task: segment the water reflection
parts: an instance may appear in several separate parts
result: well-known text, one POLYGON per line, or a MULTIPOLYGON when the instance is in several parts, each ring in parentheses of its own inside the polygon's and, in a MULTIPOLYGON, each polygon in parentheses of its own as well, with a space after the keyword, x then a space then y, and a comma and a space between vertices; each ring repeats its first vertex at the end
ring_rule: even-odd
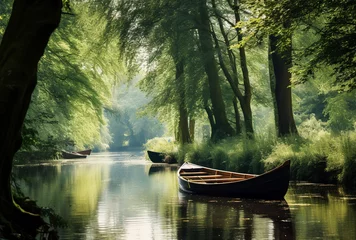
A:
POLYGON ((303 183, 299 184, 293 184, 291 185, 286 198, 291 208, 292 215, 295 220, 296 230, 298 233, 298 239, 356 239, 356 228, 354 227, 356 222, 356 202, 355 193, 347 193, 342 188, 331 185, 310 184, 303 183))
POLYGON ((176 164, 161 164, 154 163, 146 165, 145 170, 145 171, 148 175, 152 175, 156 173, 168 171, 175 172, 178 170, 179 166, 176 164))
POLYGON ((34 166, 21 166, 14 169, 20 180, 24 193, 37 201, 39 205, 52 207, 69 222, 69 228, 60 230, 60 239, 209 239, 356 239, 355 227, 356 219, 356 197, 334 186, 308 185, 291 185, 286 197, 286 201, 255 201, 230 198, 207 197, 196 195, 188 195, 179 191, 176 173, 178 165, 157 165, 143 159, 143 152, 123 152, 121 153, 106 153, 90 155, 85 161, 67 161, 63 160, 34 166))
POLYGON ((180 212, 182 220, 179 235, 179 239, 295 239, 295 234, 289 207, 286 201, 272 201, 250 200, 231 198, 210 197, 197 195, 191 195, 181 192, 179 192, 181 205, 180 212))

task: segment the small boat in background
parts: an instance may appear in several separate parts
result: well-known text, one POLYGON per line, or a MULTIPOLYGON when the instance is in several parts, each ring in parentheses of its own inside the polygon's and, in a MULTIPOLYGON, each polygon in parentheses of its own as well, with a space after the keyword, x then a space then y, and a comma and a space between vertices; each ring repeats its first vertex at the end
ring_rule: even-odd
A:
POLYGON ((164 153, 151 151, 147 150, 148 155, 150 160, 154 163, 164 163, 165 155, 164 153))
POLYGON ((179 168, 178 173, 179 188, 183 191, 188 193, 208 195, 232 197, 245 198, 270 199, 283 199, 288 189, 290 176, 290 161, 288 160, 278 167, 260 175, 249 174, 226 171, 209 168, 190 163, 185 163, 179 168))
POLYGON ((75 152, 69 152, 62 150, 62 157, 65 159, 72 159, 81 158, 85 158, 88 156, 86 155, 75 152))
POLYGON ((92 149, 88 149, 84 150, 75 152, 74 153, 82 154, 83 155, 90 155, 92 151, 92 149))
POLYGON ((154 163, 168 163, 170 164, 178 162, 171 156, 165 153, 160 152, 156 152, 147 150, 147 154, 148 154, 150 160, 154 163))

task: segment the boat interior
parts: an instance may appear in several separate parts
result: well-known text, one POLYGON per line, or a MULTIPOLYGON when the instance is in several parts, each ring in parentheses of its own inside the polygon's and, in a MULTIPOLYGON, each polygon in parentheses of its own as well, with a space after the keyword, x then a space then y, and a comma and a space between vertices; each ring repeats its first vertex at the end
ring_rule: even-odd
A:
POLYGON ((187 168, 185 169, 181 169, 179 173, 180 176, 186 180, 190 182, 206 184, 209 183, 222 183, 235 182, 252 178, 256 177, 258 175, 248 174, 237 173, 231 172, 218 170, 206 168, 187 168))

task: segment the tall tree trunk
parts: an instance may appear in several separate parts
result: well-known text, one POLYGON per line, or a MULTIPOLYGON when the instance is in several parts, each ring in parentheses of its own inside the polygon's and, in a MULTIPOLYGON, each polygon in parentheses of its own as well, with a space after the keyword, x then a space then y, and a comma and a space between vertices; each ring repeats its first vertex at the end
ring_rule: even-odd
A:
POLYGON ((58 26, 60 21, 62 2, 61 0, 46 0, 48 1, 36 0, 31 1, 25 0, 15 0, 13 7, 11 16, 0 46, 0 220, 12 222, 21 221, 21 219, 30 216, 30 214, 24 214, 15 205, 12 198, 10 179, 12 169, 13 157, 16 152, 21 146, 21 128, 30 103, 32 93, 37 83, 37 66, 52 33, 58 26))
POLYGON ((195 120, 194 118, 190 118, 189 121, 189 128, 190 138, 192 142, 194 142, 195 136, 195 120))
POLYGON ((292 53, 292 45, 288 46, 287 49, 282 52, 277 50, 277 44, 279 40, 278 36, 270 35, 269 38, 270 47, 272 64, 270 64, 273 68, 274 73, 275 79, 275 87, 272 91, 275 95, 275 104, 277 107, 277 116, 276 123, 278 127, 278 136, 285 136, 294 134, 298 134, 293 115, 292 104, 291 81, 290 83, 291 75, 289 68, 291 67, 292 61, 291 55, 292 53))
POLYGON ((187 110, 183 107, 180 106, 179 109, 179 119, 178 130, 179 134, 178 135, 179 137, 178 142, 181 144, 190 143, 191 141, 190 135, 189 132, 188 119, 188 115, 187 110))
POLYGON ((212 110, 215 120, 215 124, 216 130, 212 137, 213 140, 217 140, 222 139, 226 137, 234 135, 234 131, 228 122, 226 114, 225 105, 223 100, 219 77, 214 54, 214 50, 213 43, 210 32, 210 26, 209 17, 206 4, 206 0, 199 0, 200 26, 198 27, 199 41, 201 46, 203 63, 208 79, 210 95, 212 106, 212 110))
POLYGON ((205 108, 205 110, 207 114, 211 129, 211 138, 215 135, 216 131, 216 127, 215 120, 213 113, 209 106, 206 105, 205 108))
MULTIPOLYGON (((244 95, 243 99, 240 99, 240 103, 242 111, 244 116, 245 126, 245 130, 248 137, 253 137, 254 132, 253 127, 252 115, 251 104, 251 97, 252 97, 250 81, 249 77, 249 73, 247 65, 247 60, 244 46, 240 46, 239 48, 240 62, 240 66, 242 71, 243 79, 244 91, 244 95)), ((240 22, 239 5, 238 0, 234 0, 234 6, 233 4, 232 8, 234 11, 236 24, 240 22)), ((242 33, 240 28, 235 28, 237 34, 238 42, 241 43, 243 39, 242 33)))
POLYGON ((176 77, 175 82, 176 80, 177 89, 179 93, 178 109, 179 111, 178 134, 178 139, 177 139, 180 144, 190 143, 191 141, 189 132, 188 117, 188 113, 185 104, 185 94, 184 73, 184 65, 182 60, 176 59, 175 58, 176 64, 176 77))
POLYGON ((268 65, 269 71, 270 87, 272 99, 273 106, 275 129, 278 136, 278 109, 277 104, 275 91, 276 87, 276 81, 273 67, 272 54, 271 48, 271 44, 269 42, 268 47, 268 65))

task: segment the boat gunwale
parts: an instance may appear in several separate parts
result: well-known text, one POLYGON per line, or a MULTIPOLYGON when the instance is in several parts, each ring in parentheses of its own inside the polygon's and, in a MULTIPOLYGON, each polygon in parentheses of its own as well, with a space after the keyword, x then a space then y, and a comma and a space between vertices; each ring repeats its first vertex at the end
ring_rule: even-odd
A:
POLYGON ((275 168, 272 169, 259 175, 255 174, 242 173, 230 171, 216 169, 202 166, 192 163, 186 162, 179 168, 177 173, 179 178, 186 182, 188 182, 190 184, 209 185, 215 186, 218 185, 223 185, 236 183, 243 182, 261 177, 265 175, 275 171, 288 165, 290 165, 290 160, 286 160, 285 162, 275 168), (192 164, 196 166, 201 167, 201 169, 206 169, 216 171, 220 171, 226 173, 232 173, 251 176, 253 177, 249 178, 244 178, 241 180, 232 181, 222 182, 221 183, 217 182, 216 183, 202 182, 189 181, 189 179, 185 179, 184 177, 180 175, 180 171, 183 170, 182 167, 187 164, 192 164))

